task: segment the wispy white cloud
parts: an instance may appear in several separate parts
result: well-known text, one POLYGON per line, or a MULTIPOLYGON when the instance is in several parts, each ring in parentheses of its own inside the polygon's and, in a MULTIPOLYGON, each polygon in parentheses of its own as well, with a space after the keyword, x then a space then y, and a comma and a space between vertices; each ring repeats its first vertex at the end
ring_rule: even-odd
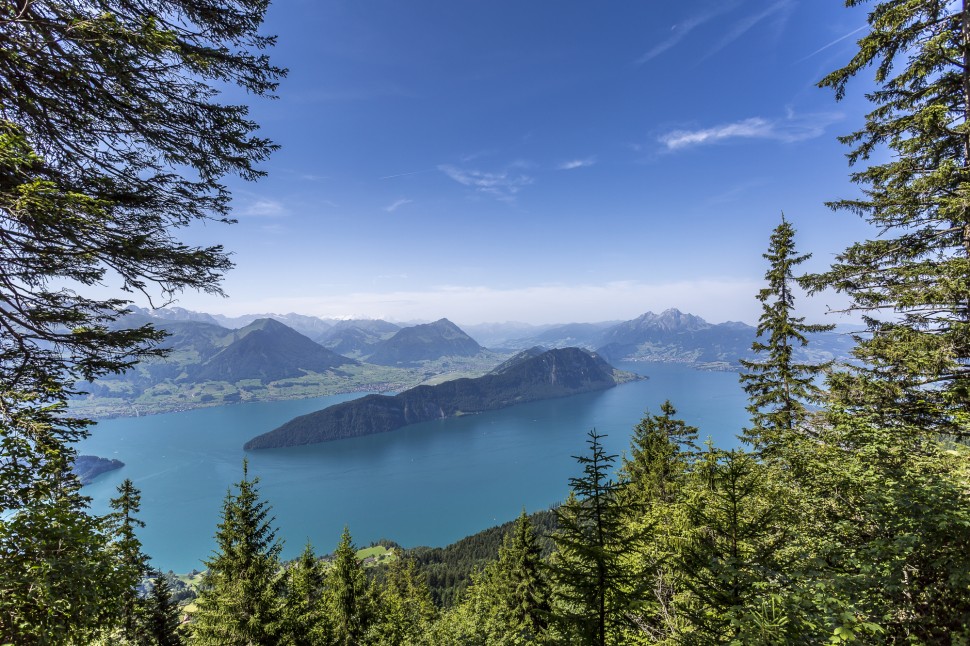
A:
POLYGON ((862 31, 868 27, 868 23, 858 28, 853 30, 842 36, 826 44, 807 55, 796 61, 796 63, 802 62, 828 49, 862 31))
POLYGON ((766 179, 760 178, 755 178, 739 184, 710 197, 706 201, 706 205, 720 205, 735 202, 744 197, 753 190, 764 187, 769 183, 766 179))
POLYGON ((462 163, 467 163, 473 161, 482 157, 489 156, 494 154, 498 151, 494 149, 485 149, 474 152, 465 154, 459 157, 459 158, 462 163))
POLYGON ((778 18, 779 29, 783 27, 794 6, 793 0, 780 0, 768 6, 762 11, 748 16, 732 25, 724 35, 704 57, 709 58, 740 38, 751 29, 760 23, 770 18, 778 18))
POLYGON ((235 211, 235 214, 242 217, 281 217, 287 215, 287 211, 282 203, 275 200, 264 198, 258 198, 241 208, 235 211))
POLYGON ((392 179, 397 178, 415 175, 420 173, 429 172, 435 169, 422 169, 420 170, 403 172, 379 177, 380 180, 392 179))
POLYGON ((798 115, 790 111, 784 119, 771 120, 760 117, 755 117, 702 129, 690 130, 678 129, 661 135, 658 140, 669 150, 676 150, 697 145, 717 143, 732 139, 762 139, 790 143, 811 139, 822 135, 828 125, 841 119, 841 113, 817 113, 798 115))
POLYGON ((453 180, 465 186, 473 188, 478 192, 488 194, 505 201, 514 200, 515 195, 524 187, 533 184, 535 179, 522 173, 516 173, 505 170, 498 172, 487 172, 469 169, 462 169, 451 165, 444 164, 437 167, 438 169, 453 180))
POLYGON ((635 61, 638 66, 650 61, 678 44, 695 29, 716 17, 730 11, 736 7, 739 3, 726 1, 718 4, 710 11, 692 16, 672 27, 670 35, 665 39, 653 47, 635 61))
POLYGON ((595 156, 591 156, 583 159, 575 159, 562 162, 556 167, 560 170, 572 170, 592 166, 596 164, 597 160, 595 156))
POLYGON ((402 198, 395 201, 383 209, 388 213, 392 213, 400 207, 410 203, 412 203, 412 199, 402 198))

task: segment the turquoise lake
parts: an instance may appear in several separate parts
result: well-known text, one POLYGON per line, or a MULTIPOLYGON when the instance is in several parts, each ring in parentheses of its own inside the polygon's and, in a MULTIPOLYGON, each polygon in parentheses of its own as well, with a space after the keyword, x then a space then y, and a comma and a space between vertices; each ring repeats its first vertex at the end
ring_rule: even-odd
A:
POLYGON ((390 433, 294 448, 244 452, 243 442, 294 417, 361 395, 356 394, 291 401, 240 404, 161 415, 100 421, 78 452, 120 459, 127 466, 103 475, 82 491, 93 499, 92 510, 103 514, 120 481, 129 477, 142 492, 142 517, 147 526, 138 533, 155 567, 183 572, 199 568, 214 548, 214 534, 227 489, 241 478, 243 457, 249 459, 250 474, 260 477, 260 494, 271 504, 279 537, 284 540, 284 558, 296 557, 309 539, 319 554, 333 551, 345 524, 359 547, 384 537, 406 546, 443 546, 477 531, 515 518, 523 508, 532 512, 562 501, 568 493, 568 478, 580 474, 573 456, 584 453, 589 429, 608 434, 603 443, 612 454, 627 450, 632 429, 647 410, 658 413, 660 404, 669 397, 681 416, 724 449, 738 445, 737 434, 747 421, 746 401, 735 373, 699 371, 675 364, 633 363, 616 365, 651 378, 601 392, 532 403, 482 414, 410 426, 390 433))

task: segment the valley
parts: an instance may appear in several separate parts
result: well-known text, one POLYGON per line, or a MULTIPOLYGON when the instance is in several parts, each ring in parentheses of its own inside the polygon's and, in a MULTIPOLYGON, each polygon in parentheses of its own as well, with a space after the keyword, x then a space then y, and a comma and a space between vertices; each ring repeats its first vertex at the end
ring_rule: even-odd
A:
MULTIPOLYGON (((380 320, 326 320, 300 314, 262 315, 228 318, 176 308, 153 310, 134 308, 124 323, 134 326, 149 322, 169 335, 161 345, 169 350, 166 357, 147 360, 121 375, 110 375, 78 387, 86 393, 70 400, 71 409, 81 415, 94 418, 147 415, 248 402, 291 400, 350 393, 396 393, 421 385, 436 385, 452 379, 481 377, 521 351, 535 347, 547 349, 573 347, 593 351, 609 362, 634 361, 677 363, 706 370, 737 370, 739 358, 749 357, 756 329, 740 322, 712 323, 672 308, 659 314, 648 312, 632 321, 537 325, 507 323, 469 326, 470 334, 447 319, 413 325, 402 325, 380 320)), ((845 330, 814 335, 809 351, 795 352, 800 360, 818 362, 847 357, 853 343, 852 337, 845 330)))

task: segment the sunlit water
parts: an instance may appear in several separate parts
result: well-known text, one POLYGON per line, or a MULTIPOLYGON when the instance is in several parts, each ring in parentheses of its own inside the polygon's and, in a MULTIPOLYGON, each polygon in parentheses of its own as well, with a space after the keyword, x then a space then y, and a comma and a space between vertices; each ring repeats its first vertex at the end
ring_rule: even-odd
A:
POLYGON ((656 413, 664 399, 671 399, 683 419, 700 427, 701 438, 711 437, 718 446, 729 448, 737 444, 736 434, 746 422, 745 399, 735 373, 698 371, 678 365, 641 363, 617 365, 651 377, 602 392, 531 403, 477 415, 414 425, 389 433, 301 447, 244 452, 243 442, 294 417, 355 397, 359 394, 290 401, 240 404, 169 414, 101 421, 80 447, 80 453, 120 459, 127 466, 103 475, 84 489, 96 513, 103 513, 119 482, 129 477, 142 492, 142 517, 147 526, 138 533, 155 566, 183 572, 202 567, 201 560, 212 554, 216 526, 226 491, 241 477, 243 457, 248 457, 250 474, 260 477, 262 496, 271 503, 287 559, 296 556, 309 539, 320 553, 332 551, 345 524, 361 546, 384 536, 405 545, 445 545, 471 533, 514 518, 524 508, 535 512, 566 498, 569 477, 580 474, 573 456, 584 453, 588 430, 597 428, 608 451, 619 454, 628 448, 632 428, 648 409, 656 413))

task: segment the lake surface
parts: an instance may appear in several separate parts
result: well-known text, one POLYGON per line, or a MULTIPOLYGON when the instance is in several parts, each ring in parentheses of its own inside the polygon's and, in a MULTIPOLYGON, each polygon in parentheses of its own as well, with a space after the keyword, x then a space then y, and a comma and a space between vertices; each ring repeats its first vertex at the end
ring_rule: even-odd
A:
POLYGON ((250 474, 260 477, 260 493, 272 506, 279 537, 285 540, 283 558, 295 558, 309 539, 318 553, 332 552, 346 524, 359 547, 384 537, 406 546, 442 546, 485 528, 516 518, 523 507, 529 512, 544 509, 566 498, 569 478, 580 474, 573 456, 586 453, 587 431, 596 427, 608 451, 619 454, 628 448, 632 429, 648 409, 656 414, 663 400, 670 398, 680 416, 723 449, 738 445, 736 435, 747 421, 746 400, 735 373, 698 371, 675 364, 633 363, 616 366, 650 376, 649 380, 621 385, 608 391, 530 403, 488 413, 409 426, 390 433, 300 447, 244 452, 243 442, 296 416, 356 397, 361 393, 304 400, 241 404, 144 417, 103 420, 79 446, 79 453, 121 459, 127 466, 103 475, 84 489, 96 513, 105 513, 120 481, 129 477, 142 492, 142 517, 147 526, 138 533, 155 567, 183 572, 202 567, 201 561, 212 553, 216 526, 227 490, 241 478, 243 457, 248 458, 250 474))

